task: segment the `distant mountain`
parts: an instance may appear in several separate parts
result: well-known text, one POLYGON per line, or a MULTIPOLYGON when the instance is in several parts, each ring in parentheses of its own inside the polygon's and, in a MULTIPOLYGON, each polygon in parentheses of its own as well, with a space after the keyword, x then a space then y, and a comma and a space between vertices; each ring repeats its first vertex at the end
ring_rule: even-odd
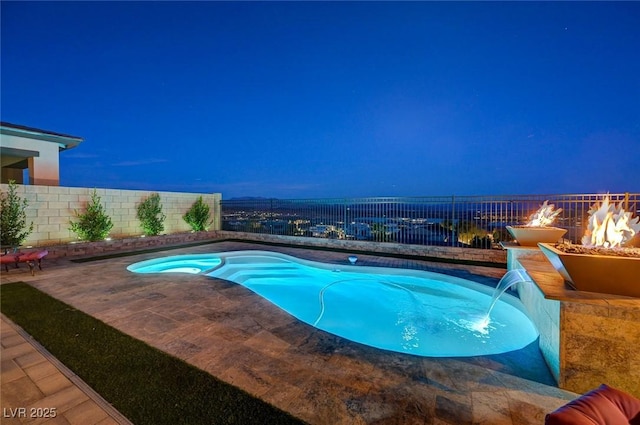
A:
POLYGON ((244 196, 246 197, 235 197, 227 199, 224 200, 261 200, 278 199, 276 198, 257 197, 250 197, 244 196))

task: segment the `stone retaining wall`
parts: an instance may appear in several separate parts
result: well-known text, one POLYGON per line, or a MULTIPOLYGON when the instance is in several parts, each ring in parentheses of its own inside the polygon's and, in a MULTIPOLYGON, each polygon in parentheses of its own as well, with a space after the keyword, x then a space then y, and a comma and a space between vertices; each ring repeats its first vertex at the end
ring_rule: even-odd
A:
POLYGON ((45 246, 49 253, 46 259, 51 259, 65 257, 79 258, 106 255, 124 252, 141 251, 148 249, 167 247, 176 247, 193 243, 204 242, 213 242, 217 238, 216 231, 211 231, 207 232, 187 232, 168 235, 145 237, 134 237, 95 242, 76 242, 45 246))
POLYGON ((210 231, 208 232, 187 232, 151 237, 135 237, 115 239, 109 241, 68 243, 45 246, 49 251, 48 258, 94 256, 119 252, 136 251, 155 248, 170 247, 200 242, 213 242, 231 239, 251 242, 281 244, 304 247, 310 247, 324 249, 339 249, 395 255, 408 255, 445 261, 464 262, 471 262, 502 265, 506 265, 506 252, 501 250, 486 250, 466 248, 440 247, 402 244, 339 240, 316 238, 270 235, 223 231, 210 231))

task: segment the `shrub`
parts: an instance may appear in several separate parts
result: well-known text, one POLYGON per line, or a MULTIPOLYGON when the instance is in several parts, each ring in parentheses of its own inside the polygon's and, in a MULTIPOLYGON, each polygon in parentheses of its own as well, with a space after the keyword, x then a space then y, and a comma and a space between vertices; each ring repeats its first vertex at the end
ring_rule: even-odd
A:
POLYGON ((33 221, 28 226, 25 211, 28 205, 28 201, 19 197, 16 193, 17 185, 14 180, 10 180, 8 186, 8 193, 0 193, 0 244, 4 246, 11 246, 15 247, 20 246, 25 239, 33 230, 33 221))
POLYGON ((76 209, 75 213, 78 218, 77 222, 70 221, 70 230, 76 233, 81 240, 94 241, 104 240, 108 235, 113 225, 110 217, 106 214, 100 198, 95 189, 94 189, 85 212, 81 214, 76 209))
POLYGON ((155 236, 160 234, 164 229, 164 221, 166 216, 162 211, 162 205, 160 201, 160 195, 157 193, 152 193, 151 195, 140 203, 137 208, 137 217, 140 221, 143 232, 146 236, 155 236))
POLYGON ((513 238, 508 232, 505 226, 494 230, 492 235, 493 237, 493 242, 495 243, 499 243, 503 241, 509 241, 513 239, 513 238))
POLYGON ((481 239, 487 235, 487 231, 479 227, 473 222, 464 220, 460 222, 455 225, 455 229, 458 235, 458 242, 462 243, 466 245, 470 245, 475 237, 481 239))
POLYGON ((194 203, 188 211, 184 214, 183 218, 189 225, 193 231, 206 231, 211 223, 210 218, 210 208, 203 200, 201 195, 194 203))
POLYGON ((474 236, 472 240, 471 241, 470 246, 473 248, 487 249, 491 249, 492 247, 492 239, 488 236, 481 237, 479 236, 474 236))

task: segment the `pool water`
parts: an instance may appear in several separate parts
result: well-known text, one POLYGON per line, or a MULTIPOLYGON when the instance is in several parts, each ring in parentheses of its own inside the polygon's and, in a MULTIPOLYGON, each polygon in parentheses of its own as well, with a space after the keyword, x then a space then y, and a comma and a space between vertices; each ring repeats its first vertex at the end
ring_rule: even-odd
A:
POLYGON ((502 295, 487 320, 486 314, 491 302, 493 289, 472 281, 437 273, 403 269, 328 264, 304 260, 278 253, 265 251, 237 251, 213 254, 178 256, 150 260, 130 265, 129 270, 141 273, 165 273, 170 272, 197 273, 241 284, 307 324, 353 341, 382 349, 431 357, 453 357, 497 354, 520 349, 536 340, 538 333, 518 299, 508 294, 502 295))
POLYGON ((182 273, 197 274, 214 268, 221 265, 222 261, 219 255, 211 254, 200 254, 198 255, 185 255, 166 257, 149 260, 131 265, 126 268, 137 273, 182 273))

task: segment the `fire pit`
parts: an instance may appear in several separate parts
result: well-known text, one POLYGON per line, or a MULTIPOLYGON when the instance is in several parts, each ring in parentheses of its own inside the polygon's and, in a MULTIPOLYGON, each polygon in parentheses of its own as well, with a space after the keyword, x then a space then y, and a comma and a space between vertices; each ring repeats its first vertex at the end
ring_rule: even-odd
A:
POLYGON ((539 243, 542 251, 554 267, 572 287, 578 290, 635 297, 640 298, 640 248, 625 247, 640 230, 639 218, 632 218, 632 214, 624 210, 621 203, 617 207, 606 197, 601 205, 596 204, 590 209, 588 227, 582 240, 582 245, 539 243))
POLYGON ((538 243, 543 242, 553 243, 558 241, 568 230, 550 226, 562 210, 561 208, 554 211, 554 204, 549 204, 547 199, 536 212, 529 217, 529 221, 526 225, 512 226, 506 226, 508 231, 521 246, 537 246, 538 243))

